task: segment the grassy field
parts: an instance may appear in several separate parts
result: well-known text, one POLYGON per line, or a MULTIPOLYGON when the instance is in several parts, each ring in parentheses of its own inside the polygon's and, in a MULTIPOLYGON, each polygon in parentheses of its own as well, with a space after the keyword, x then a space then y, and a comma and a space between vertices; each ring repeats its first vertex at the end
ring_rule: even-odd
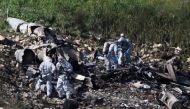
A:
POLYGON ((64 33, 70 33, 76 36, 81 36, 86 33, 90 31, 99 34, 103 34, 104 37, 113 37, 122 32, 126 33, 134 42, 141 44, 147 42, 162 42, 166 41, 170 43, 174 46, 189 47, 190 45, 190 0, 0 0, 0 14, 1 18, 0 27, 1 31, 7 31, 7 25, 4 20, 6 16, 7 9, 9 9, 9 16, 18 18, 23 19, 30 22, 38 22, 43 24, 47 26, 51 26, 55 27, 64 33))

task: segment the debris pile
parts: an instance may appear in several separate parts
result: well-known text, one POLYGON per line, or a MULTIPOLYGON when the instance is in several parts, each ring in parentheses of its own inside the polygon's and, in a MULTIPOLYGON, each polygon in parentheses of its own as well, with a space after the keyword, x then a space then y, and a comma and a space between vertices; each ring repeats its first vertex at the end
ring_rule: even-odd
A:
POLYGON ((189 71, 183 69, 183 65, 190 64, 189 63, 189 57, 184 64, 180 56, 182 49, 178 47, 173 48, 168 45, 156 44, 152 44, 151 46, 143 45, 142 49, 132 50, 134 44, 128 39, 124 39, 124 34, 119 35, 121 36, 117 41, 107 42, 103 46, 99 47, 92 46, 84 41, 72 39, 72 36, 60 37, 51 29, 36 23, 29 23, 19 19, 13 18, 6 19, 14 31, 22 33, 24 35, 12 35, 4 37, 5 36, 0 35, 0 49, 1 53, 0 62, 1 82, 3 82, 2 88, 7 95, 28 105, 28 107, 39 108, 103 108, 133 108, 137 109, 146 108, 162 108, 177 109, 190 108, 190 100, 189 96, 190 92, 190 80, 189 71), (174 49, 166 53, 166 49, 174 49))

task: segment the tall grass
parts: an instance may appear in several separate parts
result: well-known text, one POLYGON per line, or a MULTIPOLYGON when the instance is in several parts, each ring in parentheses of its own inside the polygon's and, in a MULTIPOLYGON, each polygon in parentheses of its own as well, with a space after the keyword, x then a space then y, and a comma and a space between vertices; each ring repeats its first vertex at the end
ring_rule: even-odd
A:
MULTIPOLYGON (((63 32, 68 32, 74 35, 79 36, 83 35, 83 33, 87 33, 90 31, 103 34, 106 37, 110 37, 121 32, 125 33, 135 42, 139 43, 139 44, 147 42, 161 42, 166 41, 170 43, 175 46, 188 47, 190 46, 190 0, 0 0, 0 16, 6 16, 7 7, 9 7, 9 16, 20 18, 32 22, 36 21, 46 25, 47 26, 54 26, 59 29, 63 32)), ((1 30, 7 30, 5 24, 1 18, 1 22, 2 21, 0 26, 1 30)))

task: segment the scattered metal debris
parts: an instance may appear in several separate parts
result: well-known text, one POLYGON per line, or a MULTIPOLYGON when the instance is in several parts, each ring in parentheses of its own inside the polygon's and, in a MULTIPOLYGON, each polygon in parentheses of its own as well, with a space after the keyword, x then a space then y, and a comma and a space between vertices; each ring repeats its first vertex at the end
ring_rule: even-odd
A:
POLYGON ((182 109, 182 104, 181 103, 175 96, 168 92, 164 91, 162 91, 159 96, 160 101, 161 101, 170 109, 182 109))
MULTIPOLYGON (((82 39, 74 40, 70 35, 65 38, 58 38, 51 29, 35 23, 29 23, 19 19, 13 18, 8 18, 7 21, 15 32, 19 32, 32 37, 16 37, 16 36, 8 38, 0 35, 0 46, 3 56, 0 60, 0 68, 3 67, 3 71, 10 80, 10 83, 15 85, 10 95, 18 96, 12 98, 17 98, 23 100, 23 102, 29 102, 34 101, 32 105, 42 108, 50 104, 54 105, 49 108, 71 108, 69 107, 78 108, 119 108, 162 108, 166 106, 170 109, 174 109, 189 108, 188 101, 190 101, 188 96, 190 93, 190 84, 188 76, 178 75, 179 71, 183 71, 176 68, 176 57, 169 60, 167 60, 175 55, 181 53, 182 49, 178 47, 175 47, 172 55, 167 54, 162 57, 161 54, 164 53, 160 50, 165 46, 161 44, 143 45, 143 49, 139 50, 141 52, 135 51, 137 56, 131 56, 131 63, 126 65, 120 66, 116 69, 110 71, 106 71, 104 63, 105 58, 104 57, 101 49, 97 49, 90 44, 82 41, 82 39), (48 56, 52 58, 52 62, 53 64, 57 63, 57 57, 60 55, 73 65, 74 73, 71 78, 77 92, 72 98, 74 99, 62 99, 48 98, 44 96, 47 88, 45 84, 40 86, 41 92, 34 92, 34 84, 39 78, 40 71, 39 73, 38 67, 43 60, 44 56, 48 56), (11 56, 11 60, 13 59, 14 51, 16 51, 15 53, 16 61, 22 65, 27 66, 24 71, 15 67, 15 63, 10 65, 10 60, 6 58, 11 56), (10 45, 9 42, 15 42, 10 45), (160 100, 164 105, 159 103, 160 100), (7 62, 9 64, 1 64, 7 62), (20 48, 15 46, 20 46, 20 48)), ((54 74, 52 80, 52 96, 57 98, 56 88, 57 74, 54 74)), ((100 40, 100 36, 97 37, 91 36, 93 39, 100 40)))

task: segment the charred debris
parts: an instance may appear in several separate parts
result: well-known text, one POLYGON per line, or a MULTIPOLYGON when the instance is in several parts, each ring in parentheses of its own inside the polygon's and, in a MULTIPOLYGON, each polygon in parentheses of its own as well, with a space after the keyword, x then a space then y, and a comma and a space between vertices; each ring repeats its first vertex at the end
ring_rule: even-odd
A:
MULTIPOLYGON (((188 58, 187 62, 183 62, 180 55, 183 50, 178 47, 170 47, 169 45, 165 44, 142 45, 142 47, 136 49, 134 44, 132 56, 131 57, 131 63, 123 65, 114 70, 106 71, 106 69, 103 61, 97 59, 98 56, 103 56, 102 47, 97 47, 94 45, 86 44, 80 40, 73 39, 71 36, 61 37, 57 35, 55 31, 40 24, 34 23, 29 23, 19 19, 9 17, 7 21, 15 32, 19 32, 23 34, 23 37, 17 36, 12 36, 8 37, 0 36, 0 44, 1 50, 4 55, 3 57, 4 61, 1 60, 1 66, 2 71, 11 73, 9 77, 3 77, 4 79, 12 80, 8 82, 13 84, 14 88, 10 89, 13 96, 12 97, 18 96, 23 102, 31 104, 31 108, 62 108, 67 109, 72 108, 118 108, 135 109, 154 108, 161 109, 159 108, 178 109, 190 109, 190 100, 189 96, 190 92, 190 80, 188 58), (40 74, 38 67, 43 60, 44 56, 51 57, 53 63, 56 64, 60 55, 64 57, 73 66, 74 74, 71 76, 76 94, 70 99, 58 99, 58 95, 55 87, 57 79, 55 74, 52 81, 53 87, 53 91, 51 99, 44 97, 45 93, 43 90, 39 92, 35 92, 35 85, 40 74), (6 59, 10 54, 10 60, 6 59), (2 63, 10 62, 7 64, 2 64, 2 63), (9 70, 8 66, 12 66, 9 70), (164 49, 164 51, 160 51, 164 49)), ((96 38, 96 40, 101 40, 100 38, 96 38)))

